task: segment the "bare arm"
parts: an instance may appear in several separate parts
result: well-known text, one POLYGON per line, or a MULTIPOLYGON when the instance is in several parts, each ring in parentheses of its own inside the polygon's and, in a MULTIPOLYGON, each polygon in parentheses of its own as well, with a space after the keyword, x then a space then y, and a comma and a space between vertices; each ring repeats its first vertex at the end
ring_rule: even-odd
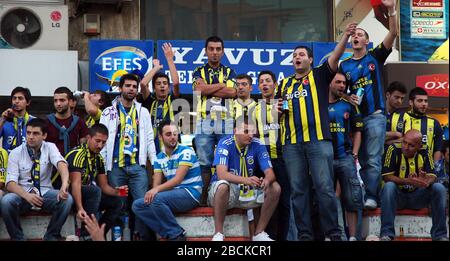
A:
POLYGON ((149 83, 157 72, 163 68, 163 67, 158 59, 153 59, 153 67, 144 77, 140 82, 141 92, 142 95, 144 100, 146 100, 150 94, 150 90, 148 85, 149 83))
POLYGON ((224 88, 228 88, 225 86, 227 85, 223 83, 211 84, 206 84, 202 78, 196 80, 195 91, 197 91, 201 92, 201 95, 206 96, 212 96, 221 97, 215 95, 216 92, 224 88))
POLYGON ((68 167, 67 163, 63 161, 59 161, 57 164, 57 169, 60 174, 61 178, 61 187, 58 196, 59 199, 66 199, 68 198, 68 194, 69 174, 68 167))
POLYGON ((77 211, 77 215, 81 218, 86 218, 87 214, 84 209, 82 203, 81 183, 81 179, 82 173, 80 172, 71 172, 70 171, 69 176, 71 183, 71 193, 73 197, 76 207, 77 211))
POLYGON ((352 151, 353 155, 358 155, 358 153, 360 148, 361 142, 361 131, 357 131, 353 133, 353 149, 352 151))
POLYGON ((89 96, 89 92, 82 92, 84 93, 84 97, 83 97, 85 105, 85 109, 87 113, 88 114, 92 117, 93 117, 97 116, 99 108, 91 101, 89 96))
POLYGON ((397 17, 396 12, 396 8, 395 3, 396 5, 396 0, 382 0, 383 5, 388 9, 389 17, 389 31, 384 40, 383 39, 383 44, 387 50, 392 49, 395 40, 398 34, 397 17))
POLYGON ((179 87, 179 78, 175 64, 173 59, 174 55, 171 44, 169 43, 164 43, 162 47, 168 64, 171 77, 173 86, 173 96, 176 98, 180 96, 179 87))
POLYGON ((386 131, 385 144, 389 145, 394 143, 401 142, 402 138, 402 133, 395 131, 388 131, 387 133, 386 131))
POLYGON ((330 67, 330 68, 333 72, 337 72, 339 59, 343 54, 345 50, 346 46, 347 43, 351 35, 353 35, 355 32, 357 25, 356 23, 351 23, 349 24, 348 24, 344 33, 341 39, 337 45, 336 46, 332 53, 328 58, 328 63, 330 67))

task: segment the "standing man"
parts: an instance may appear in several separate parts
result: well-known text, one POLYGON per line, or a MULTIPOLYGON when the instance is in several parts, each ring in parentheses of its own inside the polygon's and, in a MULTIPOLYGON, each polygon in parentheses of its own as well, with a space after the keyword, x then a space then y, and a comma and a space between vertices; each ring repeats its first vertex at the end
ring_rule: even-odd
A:
MULTIPOLYGON (((76 100, 74 97, 72 92, 66 87, 59 87, 54 92, 54 103, 55 113, 47 115, 48 134, 46 136, 46 141, 54 143, 62 155, 66 155, 71 149, 78 146, 86 141, 86 135, 89 133, 85 122, 70 109, 70 104, 72 100, 76 100)), ((56 188, 60 188, 61 181, 59 173, 54 171, 52 177, 53 186, 56 188)))
POLYGON ((132 208, 136 215, 148 226, 162 237, 169 240, 182 241, 186 240, 184 229, 178 224, 173 213, 188 211, 198 206, 202 189, 202 182, 199 163, 194 151, 191 148, 178 143, 178 129, 176 123, 164 120, 160 124, 158 130, 160 138, 164 146, 162 151, 158 155, 155 164, 152 189, 147 192, 144 197, 135 201, 132 208))
POLYGON ((390 119, 391 121, 391 115, 399 110, 403 103, 404 98, 407 94, 407 90, 404 84, 397 81, 393 81, 388 87, 385 93, 386 99, 386 115, 387 119, 386 132, 385 144, 388 145, 398 142, 401 142, 402 133, 395 131, 390 131, 391 124, 390 119))
MULTIPOLYGON (((160 71, 163 67, 158 59, 153 59, 153 67, 147 75, 146 74, 140 83, 142 96, 144 100, 142 105, 149 110, 152 120, 154 133, 156 133, 160 122, 164 120, 175 121, 175 115, 172 106, 172 102, 173 98, 177 98, 180 96, 179 87, 179 79, 176 67, 173 60, 174 55, 172 47, 170 43, 164 43, 162 47, 168 64, 170 73, 173 83, 172 82, 173 87, 172 92, 170 86, 170 79, 166 74, 160 71), (153 94, 150 90, 148 83, 152 80, 153 94)), ((155 146, 157 155, 161 150, 163 145, 159 140, 159 136, 155 136, 155 146)))
POLYGON ((384 155, 382 175, 385 183, 382 189, 381 196, 381 226, 380 237, 381 241, 390 241, 394 239, 395 235, 394 223, 396 210, 406 208, 418 209, 427 207, 431 204, 432 219, 431 236, 433 241, 448 241, 446 222, 446 197, 447 191, 443 184, 436 182, 436 174, 434 173, 433 160, 431 154, 426 150, 422 150, 422 135, 419 131, 412 129, 405 133, 402 144, 400 148, 395 145, 388 146, 384 155))
POLYGON ((210 36, 205 43, 205 51, 208 61, 205 65, 196 68, 193 74, 193 90, 199 94, 197 106, 197 119, 195 141, 196 147, 201 169, 202 177, 204 183, 200 205, 206 205, 208 187, 210 182, 211 174, 211 169, 214 157, 214 149, 219 140, 227 134, 233 134, 233 100, 236 96, 236 86, 235 79, 236 75, 234 70, 220 63, 224 53, 224 44, 222 39, 216 36, 210 36))
POLYGON ((243 115, 247 117, 251 115, 257 103, 252 99, 250 95, 252 90, 252 79, 249 75, 245 74, 241 74, 236 77, 237 95, 237 99, 234 100, 233 107, 234 120, 243 115))
POLYGON ((360 113, 358 107, 352 105, 342 98, 345 90, 346 84, 345 76, 338 72, 330 84, 329 109, 330 128, 333 139, 334 160, 333 165, 335 178, 339 183, 341 190, 341 197, 346 214, 346 219, 350 236, 349 241, 356 241, 357 219, 357 212, 363 210, 363 192, 357 175, 356 162, 361 141, 361 132, 363 125, 360 113))
POLYGON ((73 201, 71 195, 68 193, 69 179, 68 167, 66 162, 54 144, 49 142, 44 141, 47 134, 47 125, 45 121, 41 119, 35 118, 28 122, 26 128, 26 143, 25 143, 11 151, 9 158, 6 181, 6 187, 9 193, 4 196, 1 202, 1 206, 2 216, 11 239, 21 241, 25 240, 24 234, 20 225, 20 213, 28 212, 34 207, 52 213, 52 216, 43 240, 55 241, 61 238, 60 232, 69 214, 73 201), (57 168, 62 180, 61 188, 58 190, 53 189, 51 181, 51 174, 53 166, 57 168))
POLYGON ((0 201, 1 199, 5 193, 5 185, 7 170, 8 158, 8 154, 6 150, 2 148, 0 148, 0 201))
POLYGON ((286 164, 291 190, 291 196, 296 224, 299 232, 299 240, 313 241, 313 233, 311 219, 311 200, 313 186, 316 191, 321 223, 325 236, 333 240, 340 240, 340 234, 338 226, 337 210, 333 178, 333 150, 332 139, 329 126, 328 107, 329 85, 337 70, 339 58, 343 53, 349 37, 354 34, 357 25, 353 23, 348 25, 342 38, 326 61, 318 67, 312 69, 313 55, 311 49, 305 46, 299 46, 294 49, 293 56, 293 65, 295 69, 295 74, 282 80, 280 87, 280 93, 289 105, 282 118, 282 134, 283 156, 286 164))
POLYGON ((441 127, 439 121, 431 117, 426 114, 428 107, 428 95, 426 91, 420 87, 416 87, 409 92, 409 103, 411 110, 407 112, 395 113, 391 116, 390 122, 391 126, 388 126, 392 132, 397 132, 402 134, 401 137, 410 129, 415 129, 422 133, 422 140, 423 148, 427 148, 433 157, 435 162, 441 159, 442 155, 440 150, 442 145, 443 136, 443 132, 441 127))
MULTIPOLYGON (((101 154, 106 162, 105 168, 108 173, 108 183, 113 187, 117 187, 128 185, 133 200, 143 198, 149 186, 149 178, 145 167, 148 161, 153 165, 156 158, 154 139, 151 119, 148 110, 135 100, 138 90, 139 80, 138 76, 131 74, 126 74, 121 77, 119 84, 120 95, 113 101, 113 105, 104 110, 101 117, 100 122, 108 128, 109 132, 106 146, 102 149, 101 154)), ((150 235, 145 226, 140 219, 136 219, 136 229, 140 234, 141 238, 145 240, 150 240, 150 235)))
POLYGON ((235 134, 225 137, 219 141, 214 160, 214 164, 216 171, 209 189, 208 200, 214 211, 214 217, 215 233, 211 241, 223 241, 225 237, 223 233, 223 226, 227 209, 234 208, 253 209, 255 213, 260 211, 259 220, 257 220, 253 241, 273 241, 264 230, 277 206, 281 189, 276 180, 269 157, 264 145, 260 143, 258 139, 252 138, 256 132, 256 128, 253 122, 247 117, 242 116, 236 120, 235 134), (260 178, 254 175, 258 168, 264 173, 264 177, 260 178))
POLYGON ((31 94, 28 88, 21 87, 17 87, 12 90, 11 95, 11 101, 12 107, 4 111, 1 116, 0 121, 0 137, 2 137, 3 142, 2 144, 3 148, 9 152, 13 149, 19 146, 26 141, 26 125, 28 121, 34 117, 28 114, 27 109, 31 102, 31 94))
POLYGON ((279 122, 279 117, 277 107, 277 101, 275 98, 275 92, 277 88, 276 78, 273 72, 269 71, 261 71, 258 77, 258 87, 262 94, 262 98, 257 104, 252 117, 255 121, 257 129, 258 137, 265 146, 270 158, 277 181, 281 188, 280 199, 277 207, 266 229, 270 237, 279 241, 283 241, 287 240, 287 235, 289 230, 290 218, 290 186, 287 174, 285 163, 282 156, 281 135, 281 128, 279 122))
POLYGON ((381 159, 383 151, 386 132, 386 117, 384 113, 385 109, 383 94, 383 82, 382 73, 384 63, 391 52, 395 40, 398 33, 397 22, 397 14, 395 6, 396 0, 382 0, 382 4, 388 9, 389 23, 389 31, 382 43, 375 48, 368 51, 367 47, 369 43, 369 36, 367 32, 361 28, 357 28, 354 36, 352 36, 351 42, 354 55, 341 63, 340 70, 346 77, 347 81, 347 85, 350 91, 351 95, 348 99, 353 105, 359 105, 362 114, 364 127, 362 134, 362 143, 359 161, 361 165, 361 175, 366 187, 366 197, 364 206, 368 209, 373 209, 377 207, 377 200, 378 190, 381 178, 381 159), (358 98, 357 92, 361 95, 358 98))
MULTIPOLYGON (((122 189, 128 191, 127 185, 114 188, 109 185, 106 174, 103 159, 99 153, 106 143, 108 136, 108 129, 102 124, 94 124, 89 130, 87 137, 87 143, 83 144, 69 152, 66 157, 69 167, 69 175, 71 186, 71 191, 76 207, 78 217, 83 220, 91 214, 97 215, 101 212, 100 224, 106 223, 105 232, 108 232, 119 215, 122 208, 122 202, 118 196, 120 196, 119 190, 122 189)), ((81 229, 81 236, 85 238, 89 235, 83 222, 81 229)))

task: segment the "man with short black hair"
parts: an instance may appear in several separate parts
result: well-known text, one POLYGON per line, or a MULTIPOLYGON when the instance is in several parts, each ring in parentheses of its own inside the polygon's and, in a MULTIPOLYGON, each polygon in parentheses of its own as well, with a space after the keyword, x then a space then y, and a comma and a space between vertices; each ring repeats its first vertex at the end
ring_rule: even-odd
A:
POLYGON ((53 143, 44 141, 47 134, 47 126, 46 121, 36 118, 29 121, 26 128, 27 134, 25 143, 10 152, 8 164, 6 182, 6 187, 9 193, 4 196, 1 202, 1 206, 2 216, 11 239, 20 241, 25 240, 24 234, 20 225, 20 213, 29 212, 32 208, 37 209, 42 208, 44 211, 51 212, 52 216, 43 240, 55 241, 61 238, 60 232, 69 214, 73 201, 72 197, 68 192, 69 180, 69 176, 67 163, 53 143), (61 187, 58 191, 54 189, 51 182, 52 167, 56 167, 61 177, 61 187))
POLYGON ((436 161, 440 160, 442 155, 440 151, 442 145, 443 135, 442 136, 443 131, 438 120, 431 117, 426 114, 428 109, 428 93, 423 88, 417 87, 410 91, 409 96, 409 100, 410 110, 406 112, 396 112, 391 117, 389 129, 393 132, 401 133, 402 135, 411 129, 415 129, 421 132, 423 136, 422 140, 423 148, 428 148, 434 159, 436 161))
POLYGON ((28 114, 27 109, 31 102, 31 94, 29 89, 20 86, 13 89, 11 93, 11 99, 12 107, 5 110, 2 114, 0 118, 0 137, 2 137, 3 142, 2 144, 3 148, 9 152, 16 147, 20 146, 22 143, 26 142, 26 125, 28 121, 34 117, 28 114))
POLYGON ((390 84, 386 90, 385 94, 386 98, 386 114, 387 120, 386 131, 385 144, 388 145, 398 142, 401 142, 402 133, 394 131, 390 131, 390 118, 393 113, 398 111, 402 104, 405 97, 407 93, 407 90, 405 86, 402 82, 395 81, 390 84))
POLYGON ((134 201, 132 208, 135 213, 145 224, 162 237, 172 241, 182 241, 186 240, 184 228, 179 225, 176 220, 174 214, 180 212, 186 212, 198 206, 202 189, 202 182, 198 160, 194 151, 189 147, 178 143, 178 128, 176 124, 168 120, 163 120, 158 127, 159 138, 163 144, 163 149, 157 156, 154 167, 153 188, 146 192, 145 197, 134 201))
POLYGON ((211 174, 211 169, 214 157, 214 149, 219 140, 228 134, 233 134, 233 100, 236 96, 236 84, 235 80, 236 74, 233 69, 222 64, 221 60, 224 54, 224 42, 219 36, 211 36, 205 42, 205 52, 208 59, 207 63, 196 68, 193 73, 193 88, 194 92, 200 93, 197 106, 197 119, 195 139, 196 147, 202 173, 202 178, 204 183, 201 201, 202 206, 206 204, 207 196, 207 190, 210 182, 211 174))
MULTIPOLYGON (((71 186, 71 191, 77 212, 77 216, 83 221, 88 215, 93 214, 97 215, 101 212, 100 224, 106 223, 105 232, 108 232, 119 215, 122 208, 122 202, 119 197, 120 195, 119 190, 129 191, 127 185, 116 187, 109 185, 105 170, 103 159, 99 153, 106 143, 108 136, 108 129, 102 124, 94 124, 89 130, 86 143, 79 146, 70 151, 66 156, 69 167, 69 174, 71 186)), ((81 229, 81 237, 86 240, 88 235, 83 222, 81 229)))
POLYGON ((234 101, 233 106, 233 116, 235 120, 241 116, 249 117, 247 116, 252 115, 254 109, 257 103, 251 98, 252 84, 252 79, 249 75, 245 74, 241 74, 237 76, 236 75, 237 97, 234 101))

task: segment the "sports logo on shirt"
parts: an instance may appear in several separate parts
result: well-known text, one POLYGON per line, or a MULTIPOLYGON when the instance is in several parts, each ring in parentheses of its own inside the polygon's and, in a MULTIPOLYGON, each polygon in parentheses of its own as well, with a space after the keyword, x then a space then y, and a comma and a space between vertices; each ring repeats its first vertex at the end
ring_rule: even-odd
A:
POLYGON ((228 150, 223 148, 222 148, 220 149, 219 149, 218 153, 225 156, 228 156, 228 150))
POLYGON ((345 112, 343 116, 345 117, 343 118, 347 120, 348 119, 349 119, 350 116, 348 112, 345 112))
POLYGON ((254 164, 254 161, 253 156, 248 156, 247 159, 248 164, 254 164))
POLYGON ((349 80, 351 79, 351 75, 350 72, 347 72, 346 75, 346 79, 349 80))
POLYGON ((304 78, 302 84, 305 85, 309 85, 309 80, 306 78, 304 78))
POLYGON ((374 71, 375 69, 375 64, 372 63, 368 65, 368 67, 370 71, 374 71))

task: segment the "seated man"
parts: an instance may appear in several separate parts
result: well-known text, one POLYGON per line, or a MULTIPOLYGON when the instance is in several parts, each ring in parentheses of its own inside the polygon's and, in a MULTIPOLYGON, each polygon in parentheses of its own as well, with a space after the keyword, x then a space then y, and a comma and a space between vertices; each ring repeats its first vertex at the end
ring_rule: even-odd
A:
POLYGON ((446 189, 442 184, 435 182, 436 176, 434 173, 433 158, 427 150, 421 150, 422 144, 422 135, 418 130, 410 129, 404 136, 401 148, 391 145, 387 147, 384 155, 382 175, 385 183, 381 193, 381 226, 380 237, 382 241, 392 241, 395 235, 394 222, 396 210, 406 208, 415 209, 426 208, 431 202, 432 216, 432 223, 431 234, 432 240, 441 241, 448 241, 445 210, 446 204, 446 189))
MULTIPOLYGON (((100 224, 106 223, 105 232, 108 232, 119 215, 122 208, 122 200, 117 196, 121 196, 118 190, 128 191, 128 185, 114 188, 109 185, 105 171, 103 159, 100 154, 101 149, 105 146, 108 136, 108 129, 102 124, 95 124, 88 130, 87 143, 73 149, 65 156, 69 166, 71 189, 77 212, 77 216, 82 220, 88 215, 93 214, 97 215, 99 211, 105 211, 99 220, 100 224)), ((81 237, 86 239, 89 235, 83 222, 81 229, 81 237)))
POLYGON ((178 132, 176 124, 168 120, 163 120, 158 127, 159 140, 163 143, 162 151, 158 154, 154 165, 153 188, 146 192, 145 197, 133 202, 132 209, 136 216, 144 222, 149 228, 168 240, 181 241, 186 240, 184 230, 176 221, 174 212, 186 212, 198 206, 202 189, 202 183, 200 167, 196 154, 192 149, 184 145, 178 143, 178 132))
POLYGON ((20 213, 27 212, 34 207, 34 209, 41 209, 52 213, 52 217, 49 224, 43 240, 55 241, 61 239, 60 232, 69 214, 73 201, 71 196, 67 191, 69 178, 68 167, 66 162, 59 152, 55 144, 43 141, 47 135, 47 124, 43 119, 34 118, 27 123, 26 128, 26 142, 11 151, 8 163, 6 183, 6 187, 9 193, 4 196, 1 203, 2 216, 9 234, 12 240, 25 240, 24 234, 20 225, 20 213), (62 182, 59 191, 52 188, 51 180, 52 166, 55 166, 60 174, 62 182))
POLYGON ((212 183, 209 189, 208 198, 209 203, 214 209, 214 213, 215 233, 212 239, 214 241, 224 241, 223 226, 227 209, 234 208, 253 209, 256 214, 258 209, 261 206, 261 211, 259 219, 255 219, 257 224, 253 238, 253 241, 273 241, 264 231, 278 203, 281 189, 275 178, 270 159, 265 147, 258 139, 252 138, 256 132, 256 128, 253 122, 249 121, 248 117, 242 116, 236 119, 236 123, 233 135, 222 138, 218 144, 214 158, 215 174, 212 179, 212 183), (258 167, 263 172, 265 177, 260 179, 254 175, 258 167), (257 194, 264 193, 264 197, 260 198, 257 194))

